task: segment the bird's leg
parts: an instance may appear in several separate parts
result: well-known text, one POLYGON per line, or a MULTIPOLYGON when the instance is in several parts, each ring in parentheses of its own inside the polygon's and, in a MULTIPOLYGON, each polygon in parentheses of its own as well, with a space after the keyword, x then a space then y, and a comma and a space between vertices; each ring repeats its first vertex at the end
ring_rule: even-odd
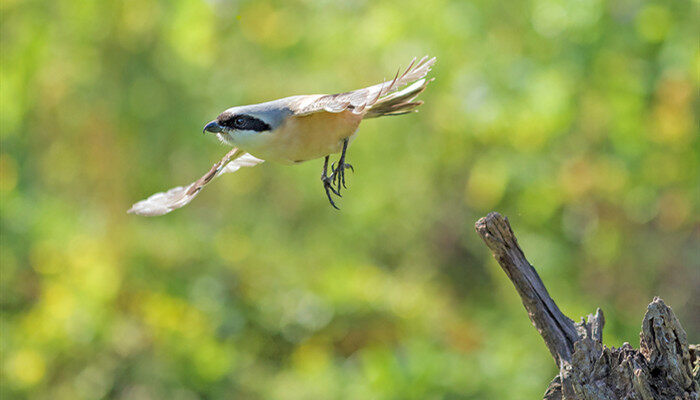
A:
POLYGON ((339 195, 341 188, 341 183, 343 188, 346 188, 345 175, 345 169, 348 168, 354 172, 354 167, 350 164, 345 162, 345 158, 348 144, 349 142, 349 138, 345 138, 343 142, 342 152, 340 158, 339 158, 337 167, 331 166, 332 172, 331 176, 332 180, 336 185, 337 192, 339 195))
POLYGON ((324 165, 322 174, 321 179, 322 182, 329 201, 334 208, 339 209, 335 204, 332 198, 331 193, 341 196, 339 192, 332 186, 333 179, 332 176, 334 175, 328 176, 327 173, 329 160, 329 156, 325 156, 324 165))

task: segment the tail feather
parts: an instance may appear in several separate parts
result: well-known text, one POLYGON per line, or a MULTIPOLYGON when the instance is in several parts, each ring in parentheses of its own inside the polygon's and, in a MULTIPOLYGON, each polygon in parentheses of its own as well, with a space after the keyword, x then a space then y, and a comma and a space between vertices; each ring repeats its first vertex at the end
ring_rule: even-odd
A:
POLYGON ((396 115, 400 115, 412 112, 419 106, 423 104, 423 101, 413 101, 420 93, 424 91, 428 84, 434 80, 434 78, 429 80, 421 79, 404 89, 400 91, 392 93, 384 97, 380 98, 369 108, 365 114, 364 119, 373 118, 384 116, 396 115))
POLYGON ((426 56, 416 62, 415 58, 403 73, 397 72, 396 76, 390 81, 344 93, 312 96, 299 96, 295 97, 300 102, 293 105, 295 116, 302 116, 321 111, 337 113, 349 110, 356 114, 365 114, 364 118, 371 118, 383 115, 394 115, 411 111, 421 103, 411 103, 417 94, 421 92, 430 81, 422 79, 430 70, 436 61, 436 57, 430 58, 426 56), (417 82, 407 88, 397 92, 399 88, 415 81, 417 82))

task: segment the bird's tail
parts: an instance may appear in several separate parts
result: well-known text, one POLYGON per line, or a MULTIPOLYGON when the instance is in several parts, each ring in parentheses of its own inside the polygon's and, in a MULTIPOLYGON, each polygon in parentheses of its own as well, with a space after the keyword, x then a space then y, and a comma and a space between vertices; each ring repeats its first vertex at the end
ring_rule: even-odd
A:
POLYGON ((428 83, 432 82, 434 78, 429 80, 421 79, 402 90, 390 94, 377 100, 364 115, 364 119, 373 118, 384 116, 399 115, 412 112, 424 102, 422 101, 414 101, 419 94, 424 91, 428 83))

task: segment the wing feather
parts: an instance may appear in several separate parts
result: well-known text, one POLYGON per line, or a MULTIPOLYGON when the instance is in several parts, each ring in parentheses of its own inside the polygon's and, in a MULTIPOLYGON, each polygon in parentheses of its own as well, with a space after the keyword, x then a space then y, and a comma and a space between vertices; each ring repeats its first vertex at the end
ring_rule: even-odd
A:
POLYGON ((181 186, 173 188, 165 192, 160 192, 134 204, 127 212, 133 214, 144 216, 160 216, 182 207, 191 202, 207 184, 217 177, 223 174, 235 172, 242 167, 250 167, 265 162, 247 153, 245 153, 236 148, 232 148, 221 160, 214 164, 208 172, 196 181, 186 186, 181 186))

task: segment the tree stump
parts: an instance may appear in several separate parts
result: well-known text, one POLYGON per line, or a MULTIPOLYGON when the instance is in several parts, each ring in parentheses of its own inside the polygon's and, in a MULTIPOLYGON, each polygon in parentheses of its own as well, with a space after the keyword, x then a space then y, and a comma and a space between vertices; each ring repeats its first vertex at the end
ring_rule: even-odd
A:
POLYGON ((475 228, 517 290, 533 324, 542 337, 559 368, 559 373, 550 384, 544 395, 544 400, 657 400, 661 399, 678 400, 698 400, 700 388, 700 345, 689 346, 685 332, 672 310, 658 296, 649 304, 642 323, 639 350, 634 349, 628 342, 619 348, 605 346, 602 342, 602 333, 605 320, 601 309, 576 323, 561 312, 555 302, 549 295, 541 279, 520 248, 508 221, 498 213, 493 212, 477 221, 475 228))

